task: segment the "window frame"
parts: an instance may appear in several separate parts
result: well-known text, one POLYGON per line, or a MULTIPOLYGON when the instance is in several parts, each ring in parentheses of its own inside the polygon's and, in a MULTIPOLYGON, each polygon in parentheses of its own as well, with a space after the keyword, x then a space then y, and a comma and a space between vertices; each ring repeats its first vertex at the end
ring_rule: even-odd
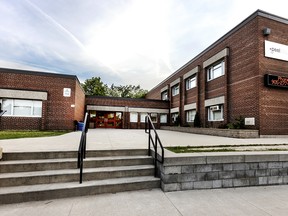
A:
POLYGON ((150 113, 150 116, 152 123, 158 123, 158 113, 150 113))
POLYGON ((207 82, 208 82, 215 79, 225 75, 225 62, 226 61, 223 60, 219 61, 215 63, 207 68, 207 82), (215 75, 214 73, 220 68, 221 70, 221 74, 216 76, 215 75))
POLYGON ((42 117, 42 113, 43 103, 41 100, 21 99, 13 99, 7 98, 3 98, 1 99, 0 99, 2 106, 3 110, 7 110, 4 107, 5 101, 7 101, 9 105, 10 110, 4 113, 3 116, 16 117, 23 117, 36 118, 40 118, 42 117), (29 109, 30 114, 15 114, 17 111, 18 108, 20 110, 24 108, 29 109), (37 114, 38 112, 39 114, 39 115, 37 114), (22 106, 21 104, 22 102, 22 106))
POLYGON ((179 83, 177 84, 172 87, 172 96, 174 96, 179 95, 180 91, 180 88, 179 83))
POLYGON ((190 90, 191 89, 197 87, 197 75, 195 74, 187 78, 185 82, 186 88, 186 90, 190 90), (194 85, 190 85, 193 83, 194 83, 194 85))
POLYGON ((186 113, 186 122, 191 123, 193 123, 195 118, 196 113, 196 109, 190 109, 192 110, 187 110, 186 113), (191 112, 193 112, 191 113, 195 112, 193 116, 193 113, 191 116, 192 116, 191 120, 189 117, 190 117, 189 113, 191 112))
POLYGON ((145 123, 146 119, 147 113, 140 113, 140 121, 141 123, 145 123))
POLYGON ((161 100, 167 101, 168 99, 168 91, 167 90, 161 93, 161 100), (165 97, 164 98, 164 96, 165 96, 165 97))
POLYGON ((179 112, 175 112, 177 113, 171 113, 171 119, 172 123, 175 123, 177 120, 177 116, 179 119, 179 112))
POLYGON ((169 123, 168 122, 168 115, 163 113, 161 114, 160 115, 160 123, 165 124, 169 123), (164 119, 166 120, 164 121, 163 122, 163 117, 166 117, 164 119))
POLYGON ((138 123, 138 113, 136 112, 130 112, 130 116, 129 114, 130 120, 129 118, 130 123, 138 123), (136 120, 133 119, 136 117, 136 120), (134 114, 134 118, 133 116, 134 114))
POLYGON ((208 121, 211 122, 224 121, 224 105, 222 104, 216 104, 218 105, 213 105, 208 107, 208 121), (216 119, 214 118, 215 116, 213 114, 217 111, 212 111, 211 108, 211 107, 215 107, 213 106, 219 106, 220 108, 220 110, 216 110, 219 111, 220 111, 221 118, 220 119, 216 119))

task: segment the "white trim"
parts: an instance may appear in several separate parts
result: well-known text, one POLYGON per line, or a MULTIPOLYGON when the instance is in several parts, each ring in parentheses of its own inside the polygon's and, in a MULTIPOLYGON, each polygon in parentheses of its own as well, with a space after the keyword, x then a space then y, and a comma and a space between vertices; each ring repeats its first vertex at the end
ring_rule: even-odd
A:
POLYGON ((87 109, 88 111, 90 110, 105 111, 114 111, 125 112, 125 107, 109 106, 99 106, 91 105, 87 105, 87 109))
POLYGON ((23 99, 40 100, 47 100, 47 92, 39 91, 30 91, 22 90, 4 89, 0 89, 0 97, 2 98, 19 99, 23 99))
POLYGON ((225 96, 221 96, 219 97, 205 100, 205 107, 208 107, 213 105, 224 104, 225 102, 225 96))
POLYGON ((230 55, 229 54, 229 48, 227 48, 223 49, 223 50, 219 52, 215 55, 211 57, 207 60, 203 62, 203 68, 205 68, 210 65, 225 57, 226 56, 230 55))
POLYGON ((172 113, 179 113, 179 107, 175 107, 177 108, 173 108, 169 111, 172 113))
POLYGON ((167 89, 168 91, 168 85, 167 85, 161 89, 161 93, 166 91, 167 89))
POLYGON ((174 81, 170 83, 171 88, 172 87, 179 83, 180 83, 180 78, 179 78, 174 81))
POLYGON ((190 104, 184 105, 184 111, 195 109, 196 109, 196 103, 194 103, 190 104))
POLYGON ((199 72, 199 67, 198 66, 196 67, 190 71, 188 73, 184 74, 183 78, 184 80, 195 74, 199 72))
POLYGON ((168 114, 169 113, 169 109, 159 109, 147 108, 143 108, 125 107, 107 106, 103 106, 87 105, 87 110, 106 111, 126 112, 130 112, 147 113, 164 113, 168 114))
POLYGON ((129 107, 129 112, 133 112, 146 113, 159 113, 168 114, 169 112, 169 110, 167 109, 161 109, 145 108, 137 108, 129 107))

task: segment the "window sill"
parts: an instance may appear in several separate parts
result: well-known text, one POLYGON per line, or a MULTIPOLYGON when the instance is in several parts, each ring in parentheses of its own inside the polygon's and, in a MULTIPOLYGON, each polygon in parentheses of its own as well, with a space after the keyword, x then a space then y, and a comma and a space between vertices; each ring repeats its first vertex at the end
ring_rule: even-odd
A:
POLYGON ((217 120, 207 120, 210 122, 217 122, 224 121, 224 119, 221 119, 217 120))
POLYGON ((12 117, 25 118, 42 118, 42 116, 22 116, 8 115, 4 115, 0 117, 12 117))

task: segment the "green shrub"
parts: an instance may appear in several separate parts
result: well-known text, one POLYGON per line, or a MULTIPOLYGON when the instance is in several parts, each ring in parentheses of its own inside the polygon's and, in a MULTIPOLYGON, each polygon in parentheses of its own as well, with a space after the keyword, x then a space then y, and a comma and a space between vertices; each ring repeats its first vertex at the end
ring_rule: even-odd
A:
POLYGON ((234 119, 236 120, 232 123, 228 123, 227 126, 228 129, 245 129, 245 118, 241 116, 238 117, 234 119))

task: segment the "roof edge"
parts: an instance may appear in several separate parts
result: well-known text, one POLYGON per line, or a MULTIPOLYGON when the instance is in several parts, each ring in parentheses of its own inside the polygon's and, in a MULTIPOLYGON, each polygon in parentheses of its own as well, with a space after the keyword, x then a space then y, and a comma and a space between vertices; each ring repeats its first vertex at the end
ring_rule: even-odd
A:
POLYGON ((212 49, 224 40, 229 36, 241 28, 246 24, 252 20, 256 17, 259 16, 263 17, 280 22, 287 24, 288 24, 288 19, 269 13, 259 9, 253 13, 237 25, 221 37, 205 49, 178 69, 150 90, 149 91, 148 93, 153 90, 159 87, 160 86, 179 72, 205 53, 212 49))

